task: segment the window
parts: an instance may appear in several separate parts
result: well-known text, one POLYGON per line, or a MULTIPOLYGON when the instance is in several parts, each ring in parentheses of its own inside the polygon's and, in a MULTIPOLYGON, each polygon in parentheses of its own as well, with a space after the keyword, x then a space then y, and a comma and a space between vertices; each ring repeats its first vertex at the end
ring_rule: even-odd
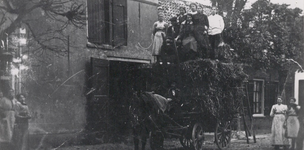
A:
POLYGON ((87 0, 88 22, 88 42, 99 45, 105 45, 115 47, 121 46, 127 44, 127 4, 126 0, 87 0))
MULTIPOLYGON (((246 86, 247 92, 247 98, 244 102, 244 107, 245 105, 246 110, 250 110, 250 113, 252 113, 254 117, 264 117, 265 115, 265 81, 262 79, 254 79, 250 81, 249 81, 246 86)), ((271 95, 274 93, 270 93, 271 95)), ((268 97, 270 96, 269 94, 268 97)), ((267 102, 269 103, 268 100, 267 102)))
POLYGON ((254 115, 254 116, 261 115, 263 116, 264 114, 264 80, 255 79, 253 82, 253 90, 252 107, 252 111, 254 115))

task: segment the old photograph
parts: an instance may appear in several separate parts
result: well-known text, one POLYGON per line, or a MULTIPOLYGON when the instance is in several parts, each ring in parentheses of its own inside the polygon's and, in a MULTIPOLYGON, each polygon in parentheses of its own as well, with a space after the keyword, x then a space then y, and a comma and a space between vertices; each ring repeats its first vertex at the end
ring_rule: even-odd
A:
POLYGON ((298 0, 0 0, 0 150, 303 150, 304 131, 304 0, 298 0))

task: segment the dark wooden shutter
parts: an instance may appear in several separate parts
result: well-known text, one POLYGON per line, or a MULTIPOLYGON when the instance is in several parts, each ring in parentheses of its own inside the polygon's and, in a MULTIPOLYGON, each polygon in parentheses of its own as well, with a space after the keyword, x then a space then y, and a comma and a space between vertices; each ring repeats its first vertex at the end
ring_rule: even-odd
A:
POLYGON ((107 131, 109 127, 109 74, 109 62, 106 60, 94 58, 91 58, 91 75, 90 79, 92 92, 91 100, 89 102, 89 109, 88 107, 89 114, 88 112, 89 121, 91 124, 92 129, 96 131, 107 131))
POLYGON ((254 87, 254 83, 253 81, 249 81, 247 84, 247 98, 245 103, 244 104, 245 106, 243 107, 246 107, 247 113, 249 109, 252 114, 254 113, 253 108, 253 101, 254 87))
POLYGON ((264 109, 265 107, 264 115, 268 116, 270 115, 270 111, 273 104, 274 105, 276 103, 276 99, 278 92, 278 83, 276 82, 270 82, 265 84, 265 100, 264 107, 265 105, 264 109))
POLYGON ((127 41, 127 13, 126 0, 113 0, 112 7, 112 15, 113 15, 112 19, 113 27, 112 25, 113 31, 113 46, 117 46, 126 45, 127 41))
POLYGON ((299 83, 298 91, 299 95, 299 100, 298 98, 299 104, 303 110, 304 104, 304 80, 300 80, 298 81, 299 83))
POLYGON ((104 0, 87 0, 88 16, 88 41, 95 44, 103 44, 105 41, 105 31, 106 27, 105 22, 105 5, 104 0))

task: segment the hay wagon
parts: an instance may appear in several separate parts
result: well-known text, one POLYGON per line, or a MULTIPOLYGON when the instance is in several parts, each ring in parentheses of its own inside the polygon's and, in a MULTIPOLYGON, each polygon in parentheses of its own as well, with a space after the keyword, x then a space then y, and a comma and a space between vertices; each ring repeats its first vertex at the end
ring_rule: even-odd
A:
MULTIPOLYGON (((165 111, 161 112, 164 119, 165 123, 157 127, 159 132, 166 138, 178 138, 182 146, 187 149, 201 150, 204 145, 204 132, 209 131, 214 132, 215 142, 219 149, 226 149, 229 145, 231 140, 232 130, 236 129, 235 122, 237 114, 243 111, 243 101, 245 93, 243 86, 244 80, 247 76, 243 71, 241 66, 231 62, 205 59, 188 60, 184 62, 179 62, 177 48, 168 58, 163 57, 162 62, 158 62, 141 68, 146 73, 141 73, 140 77, 135 77, 137 81, 146 84, 141 87, 153 87, 148 90, 153 91, 158 95, 147 92, 154 103, 160 107, 159 103, 168 105, 169 108, 174 103, 175 112, 165 111), (155 98, 160 95, 165 96, 162 98, 155 98), (176 87, 172 87, 172 83, 176 84, 176 87), (168 101, 167 97, 170 97, 171 101, 168 101), (176 109, 177 106, 181 108, 176 109)), ((244 124, 248 142, 249 129, 244 121, 244 124)))

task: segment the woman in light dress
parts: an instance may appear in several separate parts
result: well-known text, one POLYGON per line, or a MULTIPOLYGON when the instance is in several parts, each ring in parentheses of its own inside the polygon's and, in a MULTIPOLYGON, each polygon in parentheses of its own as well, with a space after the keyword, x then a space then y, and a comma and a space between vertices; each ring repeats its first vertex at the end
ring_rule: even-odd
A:
POLYGON ((285 117, 287 110, 287 105, 282 104, 283 100, 282 101, 282 97, 279 96, 277 99, 277 104, 273 105, 271 109, 270 116, 273 117, 272 125, 271 130, 272 136, 271 143, 275 148, 277 150, 281 147, 284 147, 285 150, 289 144, 289 142, 287 138, 285 136, 285 129, 284 127, 285 117))
POLYGON ((13 101, 5 97, 4 96, 2 91, 0 91, 0 150, 11 150, 12 143, 13 129, 15 121, 15 114, 14 107, 15 105, 13 101))
POLYGON ((159 62, 160 56, 159 57, 161 49, 163 42, 165 36, 166 38, 166 32, 168 27, 168 23, 164 21, 164 17, 163 14, 159 14, 158 17, 158 21, 156 21, 153 25, 153 37, 154 37, 152 49, 152 56, 154 56, 157 62, 159 62))
POLYGON ((298 113, 300 109, 300 105, 299 107, 295 102, 296 102, 296 99, 292 97, 291 99, 290 97, 290 104, 288 106, 286 122, 287 129, 286 134, 287 138, 291 138, 291 150, 293 150, 295 149, 295 145, 296 139, 298 135, 299 128, 300 126, 298 118, 298 113))

